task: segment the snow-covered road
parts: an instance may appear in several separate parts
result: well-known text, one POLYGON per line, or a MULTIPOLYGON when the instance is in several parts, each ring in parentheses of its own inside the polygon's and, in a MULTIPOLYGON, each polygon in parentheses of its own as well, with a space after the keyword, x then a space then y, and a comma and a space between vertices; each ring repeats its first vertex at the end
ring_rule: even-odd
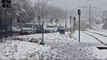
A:
POLYGON ((89 32, 87 33, 91 34, 99 39, 105 44, 107 45, 107 33, 103 31, 104 32, 100 31, 90 30, 88 30, 89 32))
MULTIPOLYGON (((93 43, 98 45, 101 44, 100 42, 91 36, 81 31, 80 34, 80 42, 89 43, 93 43)), ((74 38, 77 40, 78 40, 78 31, 76 31, 74 35, 73 33, 74 38)))

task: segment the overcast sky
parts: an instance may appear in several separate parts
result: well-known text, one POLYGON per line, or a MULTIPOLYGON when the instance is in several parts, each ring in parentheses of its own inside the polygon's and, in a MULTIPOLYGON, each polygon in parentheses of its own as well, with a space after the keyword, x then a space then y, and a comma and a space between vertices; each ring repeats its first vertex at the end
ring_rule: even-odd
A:
MULTIPOLYGON (((107 0, 52 0, 54 1, 49 1, 48 4, 55 5, 60 7, 64 9, 66 6, 67 6, 69 10, 74 10, 79 8, 80 7, 84 6, 88 7, 90 2, 92 5, 92 6, 97 7, 97 9, 102 10, 107 10, 107 0)), ((33 4, 34 3, 38 1, 41 1, 39 0, 32 0, 33 4)))
MULTIPOLYGON (((74 16, 76 16, 77 13, 77 9, 81 7, 89 7, 89 4, 93 5, 92 6, 92 7, 96 7, 98 8, 93 8, 91 12, 92 12, 92 16, 96 18, 97 17, 101 17, 102 14, 104 10, 107 10, 107 0, 54 0, 52 1, 48 1, 48 5, 53 5, 63 8, 64 10, 66 6, 67 8, 67 10, 72 10, 74 16), (101 13, 100 14, 100 12, 101 12, 101 13)), ((82 17, 83 19, 87 19, 89 15, 89 8, 81 8, 82 12, 82 17)), ((34 3, 38 1, 43 1, 41 0, 30 0, 34 3)), ((46 1, 47 0, 45 0, 45 1, 46 1)))

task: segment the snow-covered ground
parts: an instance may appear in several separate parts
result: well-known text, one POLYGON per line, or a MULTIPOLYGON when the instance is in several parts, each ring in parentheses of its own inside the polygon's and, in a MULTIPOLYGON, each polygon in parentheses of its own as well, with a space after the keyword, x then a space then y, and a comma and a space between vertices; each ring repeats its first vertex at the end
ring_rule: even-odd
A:
POLYGON ((3 43, 0 43, 0 60, 5 59, 15 59, 20 60, 18 59, 22 60, 25 59, 32 60, 30 59, 34 60, 38 60, 41 59, 46 60, 50 60, 54 59, 53 60, 57 59, 64 60, 70 59, 74 60, 81 59, 107 59, 107 50, 100 50, 96 48, 98 47, 95 47, 101 45, 101 43, 96 40, 92 37, 82 32, 81 33, 81 41, 82 42, 78 43, 78 31, 77 31, 73 34, 72 35, 72 39, 70 33, 71 32, 66 32, 65 34, 61 34, 57 32, 55 33, 46 33, 44 36, 45 45, 40 45, 37 43, 35 43, 27 42, 33 38, 34 39, 41 40, 41 36, 43 35, 39 34, 34 34, 30 35, 16 36, 12 37, 13 40, 9 39, 5 40, 7 41, 3 43), (21 40, 23 41, 20 41, 21 40))
POLYGON ((106 35, 107 37, 107 30, 102 30, 104 31, 100 30, 101 31, 97 30, 88 30, 86 31, 98 33, 104 35, 106 35))
MULTIPOLYGON (((65 34, 61 34, 58 32, 54 33, 45 33, 44 36, 44 41, 47 42, 53 42, 51 43, 56 42, 70 42, 74 41, 70 36, 70 32, 66 32, 65 34)), ((14 39, 19 39, 28 41, 32 39, 33 38, 39 40, 43 39, 42 38, 42 34, 31 34, 33 35, 28 35, 18 36, 14 36, 13 40, 14 39)))
POLYGON ((100 23, 102 24, 93 24, 91 27, 95 29, 101 28, 100 29, 103 27, 104 23, 100 23))
MULTIPOLYGON (((27 59, 37 53, 38 55, 43 53, 44 52, 48 52, 48 51, 50 48, 51 47, 46 45, 44 46, 34 43, 26 42, 22 41, 24 42, 20 41, 12 41, 10 40, 4 43, 0 43, 0 59, 4 59, 3 60, 6 59, 11 59, 9 60, 14 59, 18 59, 19 60, 23 59, 27 59), (6 58, 4 58, 4 57, 5 57, 6 58)), ((33 57, 36 59, 38 59, 38 57, 33 57)))
MULTIPOLYGON (((101 43, 91 36, 88 35, 81 31, 80 34, 80 42, 90 43, 94 43, 100 45, 98 44, 102 44, 101 43)), ((74 38, 78 40, 78 31, 76 31, 74 35, 73 33, 74 38)))
POLYGON ((102 41, 103 43, 107 44, 107 37, 104 37, 107 36, 107 33, 103 31, 104 32, 100 31, 90 30, 87 30, 90 32, 86 32, 96 37, 102 41), (89 33, 91 32, 96 32, 94 33, 89 33), (100 36, 102 35, 106 35, 104 36, 100 36), (99 34, 94 34, 97 33, 99 34), (101 35, 97 35, 100 34, 101 34, 101 35))
MULTIPOLYGON (((88 35, 81 31, 80 34, 81 32, 80 37, 81 35, 80 41, 83 43, 90 44, 92 44, 87 46, 94 46, 94 50, 93 48, 92 51, 93 49, 95 53, 96 51, 97 55, 99 55, 99 59, 103 58, 107 58, 106 54, 107 56, 107 50, 99 50, 95 48, 95 47, 102 46, 103 46, 100 42, 91 36, 88 35), (103 54, 103 55, 102 56, 102 54, 103 54)), ((106 38, 107 40, 107 37, 104 37, 93 33, 89 33, 90 32, 84 31, 86 32, 96 37, 102 41, 102 42, 106 43, 107 42, 106 38)), ((106 35, 106 33, 99 31, 89 30, 87 31, 91 31, 92 32, 92 31, 97 33, 106 35)), ((79 40, 78 39, 78 31, 76 31, 73 35, 75 39, 79 40)))

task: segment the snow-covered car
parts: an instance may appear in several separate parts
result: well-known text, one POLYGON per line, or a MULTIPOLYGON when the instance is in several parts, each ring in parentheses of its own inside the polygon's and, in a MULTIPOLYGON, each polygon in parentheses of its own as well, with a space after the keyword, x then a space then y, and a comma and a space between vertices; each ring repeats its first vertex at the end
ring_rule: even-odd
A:
POLYGON ((59 29, 55 26, 53 26, 49 25, 45 27, 44 30, 46 32, 57 32, 57 29, 59 29))
POLYGON ((27 23, 22 27, 21 34, 28 34, 35 33, 37 29, 36 26, 36 24, 32 23, 27 23))

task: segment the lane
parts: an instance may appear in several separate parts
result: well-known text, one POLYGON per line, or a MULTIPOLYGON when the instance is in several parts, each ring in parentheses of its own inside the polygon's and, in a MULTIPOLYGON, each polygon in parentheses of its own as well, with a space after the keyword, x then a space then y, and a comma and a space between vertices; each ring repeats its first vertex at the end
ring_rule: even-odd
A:
MULTIPOLYGON (((81 36, 80 41, 84 43, 89 43, 94 44, 101 45, 101 43, 93 37, 85 33, 84 32, 84 31, 79 32, 82 34, 80 34, 81 36)), ((76 31, 74 35, 74 39, 75 37, 77 41, 78 39, 78 31, 76 31)))
MULTIPOLYGON (((89 35, 90 36, 91 36, 100 42, 101 44, 106 45, 104 42, 95 36, 86 32, 83 32, 89 35)), ((99 35, 99 34, 98 33, 98 35, 99 35)))
POLYGON ((107 37, 103 35, 98 33, 91 32, 85 31, 89 34, 92 35, 98 39, 102 42, 103 42, 103 44, 107 45, 107 37))
POLYGON ((102 31, 94 30, 88 30, 86 31, 94 33, 107 37, 107 32, 106 31, 102 31))

